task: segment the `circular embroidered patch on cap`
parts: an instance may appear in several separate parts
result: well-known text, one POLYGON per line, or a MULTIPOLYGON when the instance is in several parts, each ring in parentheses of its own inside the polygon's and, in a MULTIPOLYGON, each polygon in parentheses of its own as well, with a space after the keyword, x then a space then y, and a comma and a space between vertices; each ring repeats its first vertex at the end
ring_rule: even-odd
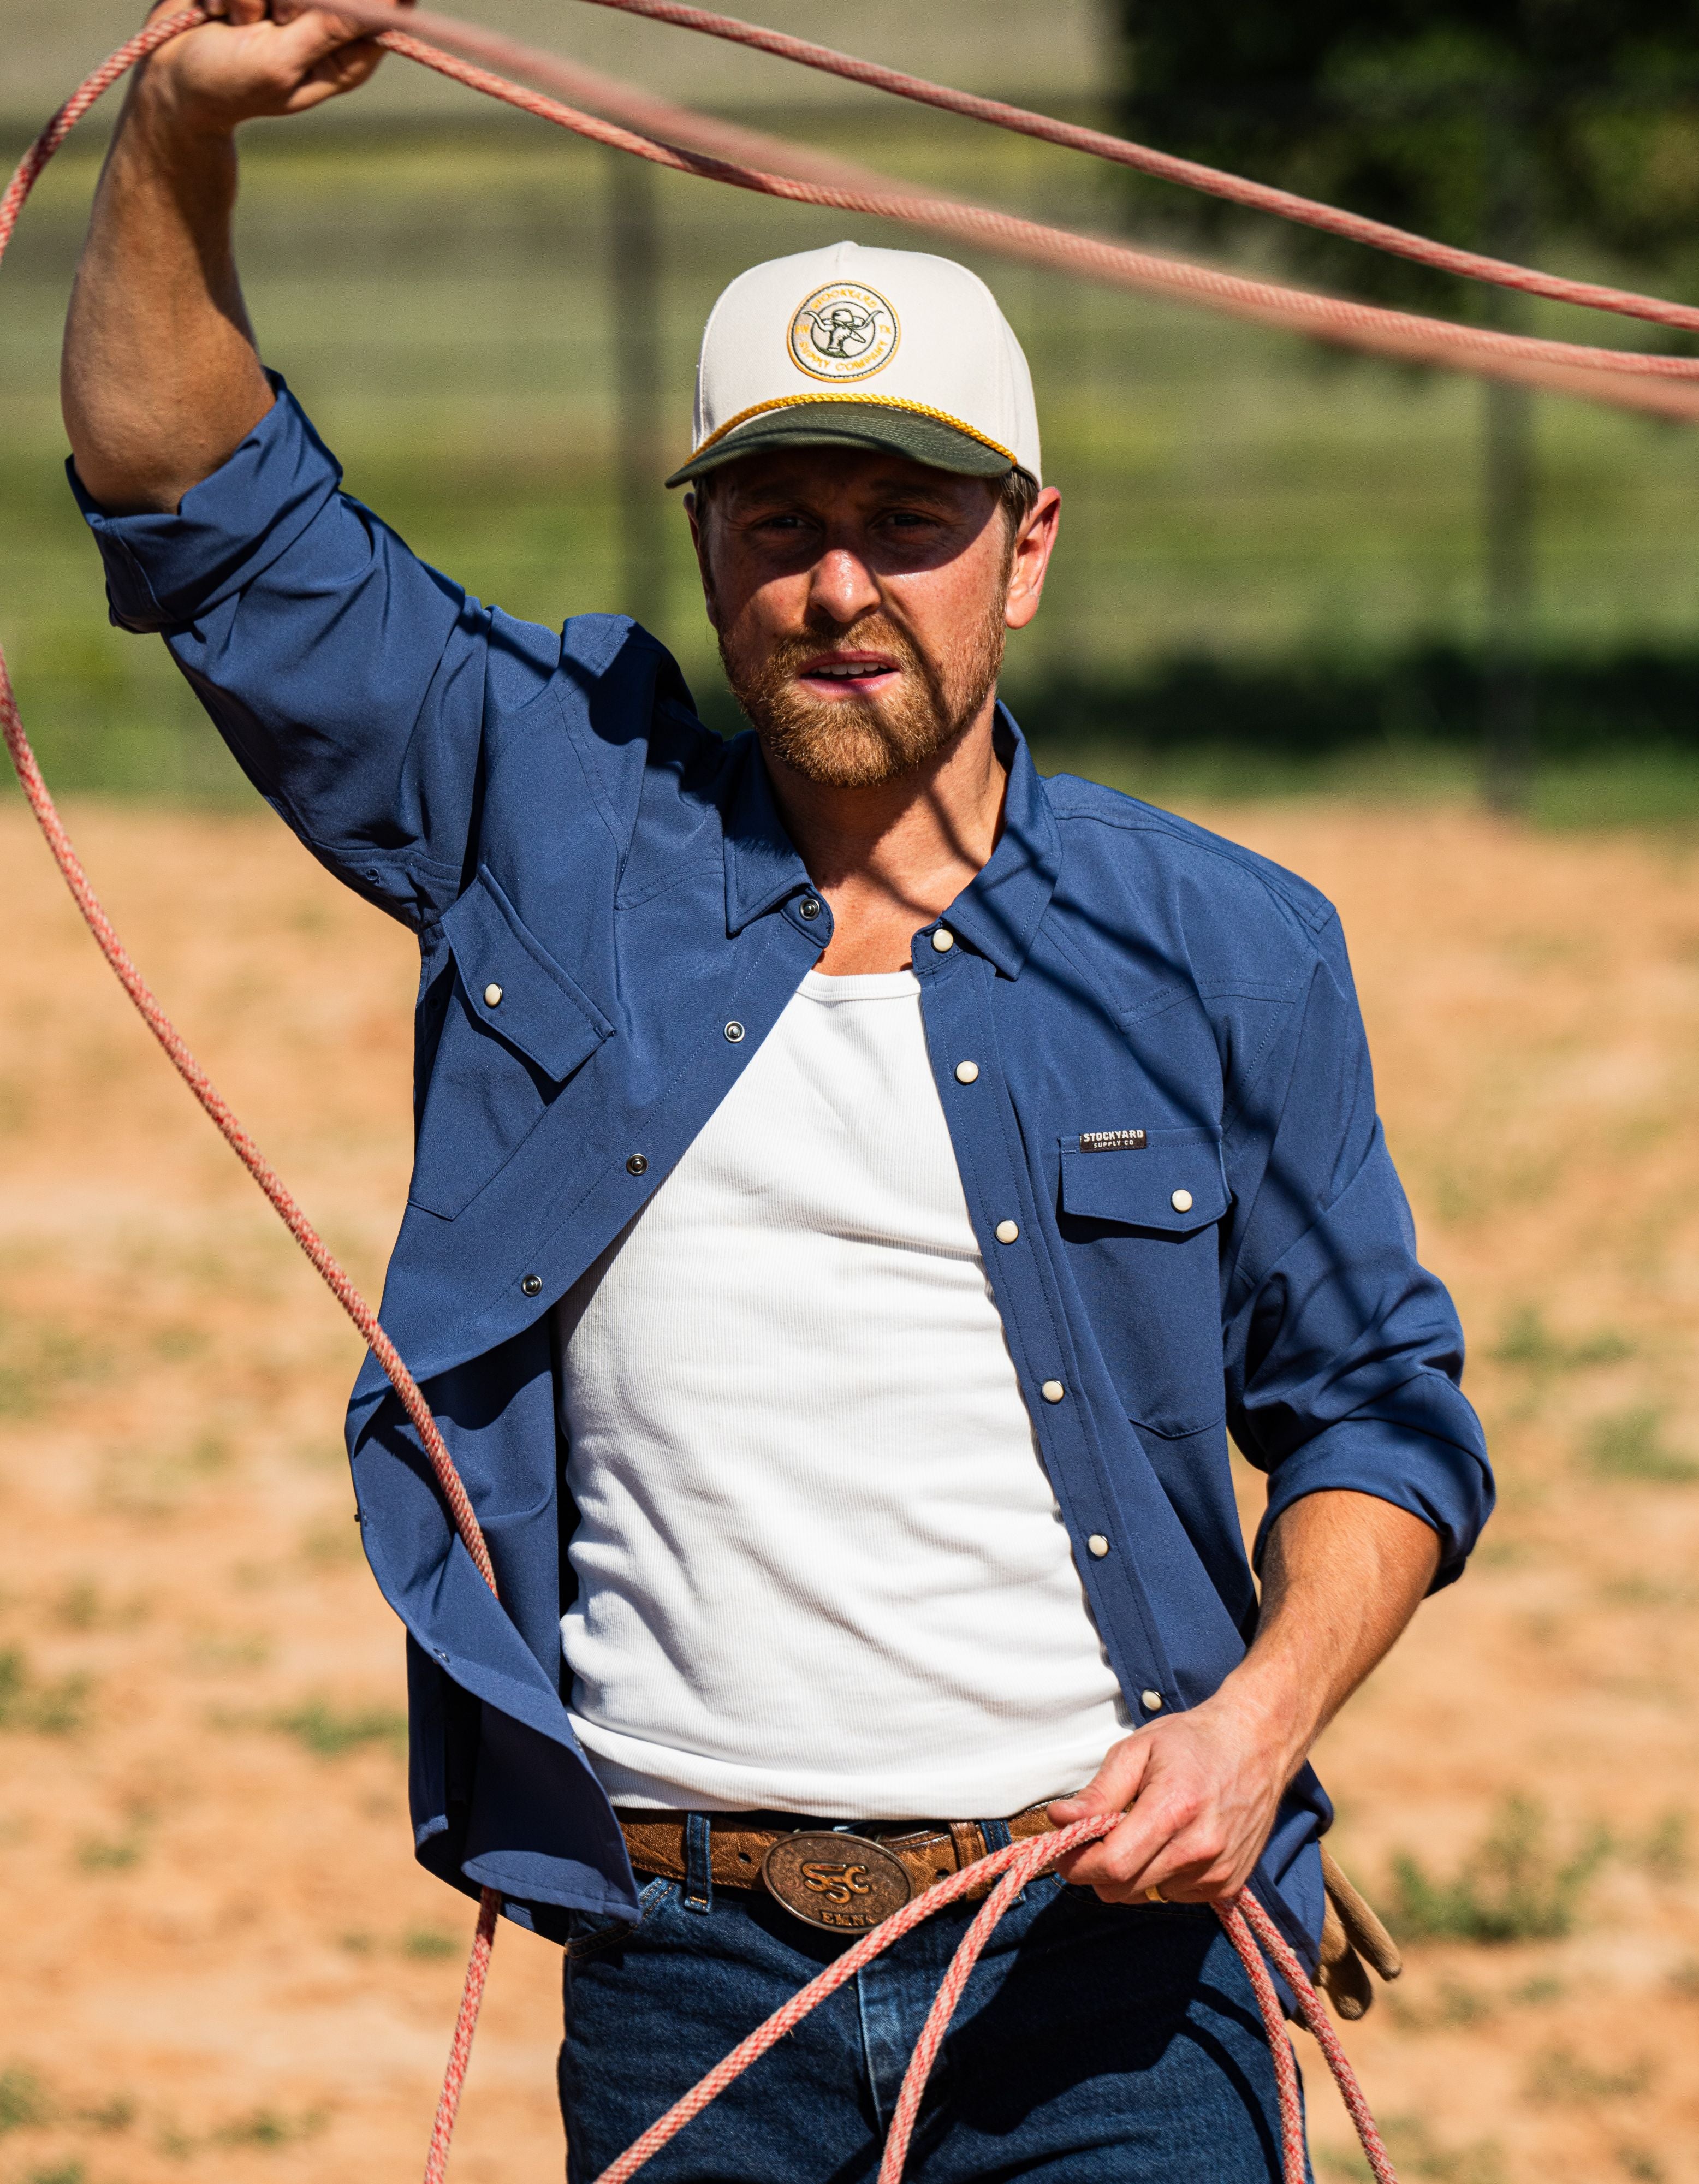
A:
POLYGON ((833 282, 816 289, 800 304, 789 325, 788 345, 793 359, 802 370, 816 378, 835 382, 859 381, 880 370, 894 354, 900 337, 896 313, 884 298, 869 288, 849 282, 833 282))

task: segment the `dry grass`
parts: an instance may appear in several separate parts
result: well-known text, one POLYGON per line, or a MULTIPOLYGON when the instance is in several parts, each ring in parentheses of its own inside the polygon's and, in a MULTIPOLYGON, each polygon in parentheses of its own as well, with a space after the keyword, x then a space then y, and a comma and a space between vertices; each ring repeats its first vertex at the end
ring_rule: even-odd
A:
MULTIPOLYGON (((0 811, 7 945, 0 957, 0 1904, 12 2000, 0 2036, 0 2184, 144 2184, 189 2176, 360 2184, 417 2168, 446 2045, 470 1909, 413 1869, 393 1724, 400 1702, 400 1638, 361 1565, 337 1430, 355 1340, 125 1010, 16 808, 0 811)), ((1344 905, 1379 1059, 1383 1104, 1430 1259, 1454 1284, 1473 1337, 1472 1391, 1487 1415, 1505 1479, 1505 1507, 1471 1578, 1440 1599, 1328 1740, 1340 1854, 1366 1884, 1390 1884, 1419 1929, 1405 1981, 1349 2039, 1408 2176, 1479 2184, 1699 2180, 1699 1895, 1687 1847, 1699 1743, 1699 1435, 1691 1421, 1691 1321, 1699 1288, 1699 1154, 1690 1124, 1699 1036, 1699 904, 1692 849, 1635 836, 1534 837, 1459 811, 1295 804, 1206 815, 1317 879, 1344 905)), ((92 809, 72 816, 116 919, 219 1080, 362 1280, 376 1284, 404 1183, 411 946, 261 819, 92 809)), ((461 2184, 538 2184, 560 2172, 551 2084, 558 1961, 543 1944, 504 1931, 456 2160, 461 2184)), ((1323 2184, 1356 2173, 1310 2057, 1323 2184)))

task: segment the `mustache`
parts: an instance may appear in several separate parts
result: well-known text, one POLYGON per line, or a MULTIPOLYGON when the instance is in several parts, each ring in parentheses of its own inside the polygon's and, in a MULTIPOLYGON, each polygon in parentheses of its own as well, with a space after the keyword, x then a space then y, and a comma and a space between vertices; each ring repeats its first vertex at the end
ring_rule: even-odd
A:
POLYGON ((789 677, 806 662, 816 657, 824 647, 866 649, 888 655, 900 669, 911 671, 928 680, 926 660, 908 633, 883 617, 874 615, 845 629, 835 625, 799 632, 779 638, 772 645, 764 665, 764 678, 789 677))

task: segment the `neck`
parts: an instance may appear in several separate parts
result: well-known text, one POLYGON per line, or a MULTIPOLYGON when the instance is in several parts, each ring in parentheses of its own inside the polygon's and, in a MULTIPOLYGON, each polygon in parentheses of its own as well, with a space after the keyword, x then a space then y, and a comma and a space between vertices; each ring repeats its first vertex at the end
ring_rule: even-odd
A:
POLYGON ((833 933, 818 967, 829 974, 845 975, 900 969, 909 963, 912 933, 944 911, 989 859, 1000 833, 1006 776, 994 749, 994 695, 966 727, 931 761, 894 780, 868 788, 847 788, 812 780, 763 749, 776 802, 803 862, 833 911, 833 933))

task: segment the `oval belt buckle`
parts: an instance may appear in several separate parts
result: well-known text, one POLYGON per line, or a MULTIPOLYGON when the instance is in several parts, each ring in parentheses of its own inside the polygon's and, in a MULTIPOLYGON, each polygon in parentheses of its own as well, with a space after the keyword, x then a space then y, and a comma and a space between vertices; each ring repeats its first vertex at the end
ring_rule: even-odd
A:
POLYGON ((909 1903, 913 1892, 911 1877, 900 1858, 878 1841, 850 1834, 820 1830, 800 1832, 781 1838, 770 1847, 762 1864, 762 1880, 766 1889, 788 1912, 807 1925, 831 1934, 859 1934, 870 1930, 909 1903))

